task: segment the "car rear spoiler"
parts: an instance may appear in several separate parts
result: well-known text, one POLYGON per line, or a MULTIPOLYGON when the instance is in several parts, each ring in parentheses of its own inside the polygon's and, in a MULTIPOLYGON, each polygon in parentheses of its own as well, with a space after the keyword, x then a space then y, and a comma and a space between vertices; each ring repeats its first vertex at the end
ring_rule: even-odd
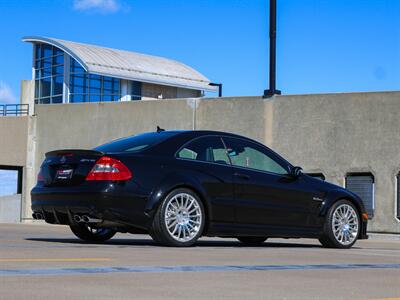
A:
POLYGON ((104 153, 100 151, 94 150, 74 149, 65 149, 61 150, 56 150, 48 152, 45 154, 46 158, 60 156, 72 156, 77 155, 88 156, 92 156, 99 157, 104 155, 104 153))

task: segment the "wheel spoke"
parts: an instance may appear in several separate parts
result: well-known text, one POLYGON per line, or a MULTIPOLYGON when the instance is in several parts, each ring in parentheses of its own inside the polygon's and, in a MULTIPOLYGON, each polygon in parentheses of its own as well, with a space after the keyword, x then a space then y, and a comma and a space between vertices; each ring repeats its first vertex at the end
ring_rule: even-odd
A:
POLYGON ((331 223, 333 233, 336 240, 343 245, 348 245, 354 242, 357 237, 358 231, 359 221, 357 213, 353 207, 347 204, 343 204, 338 207, 334 210, 332 217, 332 225, 331 223))

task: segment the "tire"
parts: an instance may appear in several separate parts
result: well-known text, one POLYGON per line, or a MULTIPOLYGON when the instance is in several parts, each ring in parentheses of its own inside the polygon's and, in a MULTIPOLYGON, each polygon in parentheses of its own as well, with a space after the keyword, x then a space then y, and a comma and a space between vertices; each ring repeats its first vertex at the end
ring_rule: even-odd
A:
POLYGON ((248 236, 244 236, 242 237, 237 237, 238 240, 242 243, 246 245, 260 245, 264 243, 267 239, 267 237, 256 237, 248 236))
POLYGON ((357 240, 360 232, 360 227, 361 225, 359 212, 358 211, 354 204, 347 200, 340 200, 334 203, 327 213, 323 229, 323 235, 319 239, 320 242, 324 247, 331 248, 347 249, 353 246, 357 240))
POLYGON ((179 188, 168 194, 159 206, 155 214, 150 231, 150 235, 156 243, 159 243, 163 245, 175 247, 185 247, 192 246, 202 234, 206 221, 206 217, 203 204, 199 197, 191 190, 184 188, 179 188))
POLYGON ((74 224, 69 226, 74 235, 76 236, 80 239, 89 242, 104 242, 112 238, 116 233, 117 232, 109 228, 97 228, 89 227, 89 226, 85 224, 74 224))

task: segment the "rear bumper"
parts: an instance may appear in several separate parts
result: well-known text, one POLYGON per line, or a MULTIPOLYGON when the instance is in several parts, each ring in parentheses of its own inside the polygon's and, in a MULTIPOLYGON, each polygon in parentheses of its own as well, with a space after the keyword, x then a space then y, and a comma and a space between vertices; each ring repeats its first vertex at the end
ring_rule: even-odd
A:
POLYGON ((86 215, 103 220, 142 228, 146 228, 149 221, 144 212, 145 205, 147 201, 147 195, 131 183, 129 187, 107 182, 90 182, 81 186, 73 187, 45 187, 37 186, 31 191, 32 207, 33 214, 40 213, 46 222, 52 224, 61 224, 68 225, 73 223, 73 215, 86 215))

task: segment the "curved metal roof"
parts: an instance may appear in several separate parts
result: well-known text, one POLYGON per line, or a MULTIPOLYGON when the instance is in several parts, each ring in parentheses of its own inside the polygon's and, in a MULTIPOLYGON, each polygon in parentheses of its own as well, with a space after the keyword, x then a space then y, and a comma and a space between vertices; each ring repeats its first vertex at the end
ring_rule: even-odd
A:
POLYGON ((210 86, 210 80, 192 68, 182 63, 169 59, 127 51, 108 48, 45 37, 33 36, 29 36, 22 39, 25 42, 50 44, 62 50, 68 54, 81 64, 84 69, 90 73, 130 80, 192 89, 201 90, 215 91, 216 87, 210 86))

